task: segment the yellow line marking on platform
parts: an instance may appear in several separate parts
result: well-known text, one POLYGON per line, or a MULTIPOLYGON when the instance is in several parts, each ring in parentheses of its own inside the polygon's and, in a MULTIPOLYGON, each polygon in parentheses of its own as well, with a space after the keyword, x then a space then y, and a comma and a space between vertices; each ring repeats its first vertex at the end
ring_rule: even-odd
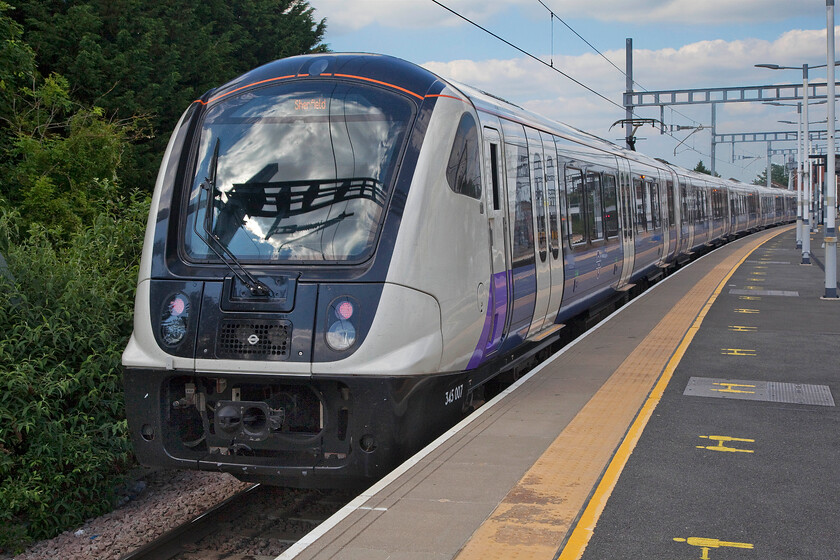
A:
POLYGON ((759 296, 739 296, 739 299, 744 300, 761 300, 761 297, 759 296))
POLYGON ((744 549, 753 549, 754 545, 750 543, 730 542, 707 538, 695 537, 689 537, 687 538, 674 538, 674 542, 682 542, 697 547, 701 547, 701 555, 700 560, 710 560, 709 554, 709 550, 725 547, 744 549))
POLYGON ((747 326, 729 325, 728 328, 730 331, 737 332, 753 332, 757 331, 757 327, 751 326, 747 326))
POLYGON ((723 393, 753 394, 757 391, 753 391, 738 389, 734 389, 735 387, 744 388, 756 388, 756 385, 750 385, 730 383, 718 383, 716 382, 712 385, 722 386, 726 389, 710 389, 711 391, 723 393))
POLYGON ((709 439, 718 442, 717 445, 711 446, 695 446, 699 449, 724 452, 754 453, 754 450, 729 447, 725 446, 724 443, 739 442, 755 443, 754 439, 739 438, 727 436, 721 436, 713 435, 705 436, 701 435, 700 438, 709 439))
POLYGON ((579 559, 593 533, 597 521, 622 471, 681 359, 710 308, 738 267, 763 243, 790 228, 780 228, 774 232, 761 235, 740 250, 746 252, 745 256, 731 255, 718 264, 679 301, 625 360, 561 433, 471 537, 456 557, 461 560, 525 559, 553 559, 568 536, 559 560, 579 559), (604 464, 608 467, 598 481, 604 464))
POLYGON ((736 313, 745 314, 756 314, 760 313, 760 310, 756 309, 742 308, 738 308, 734 309, 735 314, 736 313))
POLYGON ((746 356, 757 356, 756 350, 752 349, 725 348, 724 348, 721 348, 721 355, 746 356))

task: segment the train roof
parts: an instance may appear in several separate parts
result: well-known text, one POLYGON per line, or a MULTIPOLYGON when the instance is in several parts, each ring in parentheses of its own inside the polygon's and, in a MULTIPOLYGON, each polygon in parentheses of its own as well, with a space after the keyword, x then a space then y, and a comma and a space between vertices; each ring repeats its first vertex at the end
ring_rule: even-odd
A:
POLYGON ((398 58, 386 55, 359 53, 327 53, 295 56, 274 61, 254 69, 215 89, 208 91, 199 101, 205 104, 247 87, 264 84, 285 79, 321 76, 325 77, 354 78, 394 88, 421 100, 430 93, 437 93, 445 86, 445 82, 435 74, 417 65, 398 58))
POLYGON ((614 143, 561 122, 549 119, 485 91, 441 77, 430 71, 415 64, 393 56, 367 53, 325 53, 295 56, 274 61, 254 69, 219 87, 205 93, 198 102, 207 104, 245 88, 285 79, 305 77, 324 77, 355 78, 394 88, 421 100, 427 96, 437 94, 449 87, 465 96, 476 109, 525 124, 608 153, 651 166, 671 168, 678 173, 710 182, 775 191, 781 189, 773 189, 700 174, 619 146, 614 143))

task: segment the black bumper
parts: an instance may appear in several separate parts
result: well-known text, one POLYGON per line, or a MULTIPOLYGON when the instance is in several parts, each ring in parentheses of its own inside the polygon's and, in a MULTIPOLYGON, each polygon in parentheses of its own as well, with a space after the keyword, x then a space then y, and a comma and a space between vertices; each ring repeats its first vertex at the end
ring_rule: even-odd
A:
POLYGON ((331 377, 231 374, 198 375, 191 372, 130 369, 124 371, 127 418, 136 456, 141 464, 157 467, 228 472, 243 480, 298 487, 361 487, 379 479, 463 417, 469 388, 469 375, 465 373, 395 377, 335 376, 331 377), (239 420, 243 429, 234 426, 239 420))

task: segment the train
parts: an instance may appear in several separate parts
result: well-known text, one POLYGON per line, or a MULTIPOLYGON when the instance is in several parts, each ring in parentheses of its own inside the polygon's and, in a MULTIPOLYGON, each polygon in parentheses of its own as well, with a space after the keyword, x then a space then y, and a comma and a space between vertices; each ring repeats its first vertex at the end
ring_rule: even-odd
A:
POLYGON ((243 480, 298 487, 360 486, 380 478, 472 410, 493 383, 545 355, 572 324, 685 263, 692 255, 753 231, 795 220, 795 193, 687 171, 533 113, 489 93, 444 79, 417 65, 386 55, 329 53, 291 57, 266 64, 206 93, 187 108, 170 137, 155 185, 139 270, 133 331, 122 356, 127 419, 136 458, 146 466, 228 472, 243 480))

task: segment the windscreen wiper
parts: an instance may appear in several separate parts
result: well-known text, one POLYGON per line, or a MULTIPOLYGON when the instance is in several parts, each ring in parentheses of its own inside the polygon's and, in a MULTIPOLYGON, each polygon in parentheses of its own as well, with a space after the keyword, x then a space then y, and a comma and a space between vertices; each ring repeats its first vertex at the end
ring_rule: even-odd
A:
MULTIPOLYGON (((206 177, 198 188, 208 191, 208 199, 205 209, 205 218, 202 226, 207 237, 202 236, 197 229, 197 218, 194 224, 194 231, 197 237, 208 246, 211 250, 233 273, 248 289, 252 295, 262 297, 271 295, 270 289, 264 284, 258 280, 244 267, 230 250, 212 233, 213 207, 213 201, 215 197, 220 141, 217 137, 210 166, 210 177, 206 177), (225 256, 214 247, 213 243, 219 246, 225 256)), ((198 207, 200 207, 200 192, 199 194, 198 207)))

